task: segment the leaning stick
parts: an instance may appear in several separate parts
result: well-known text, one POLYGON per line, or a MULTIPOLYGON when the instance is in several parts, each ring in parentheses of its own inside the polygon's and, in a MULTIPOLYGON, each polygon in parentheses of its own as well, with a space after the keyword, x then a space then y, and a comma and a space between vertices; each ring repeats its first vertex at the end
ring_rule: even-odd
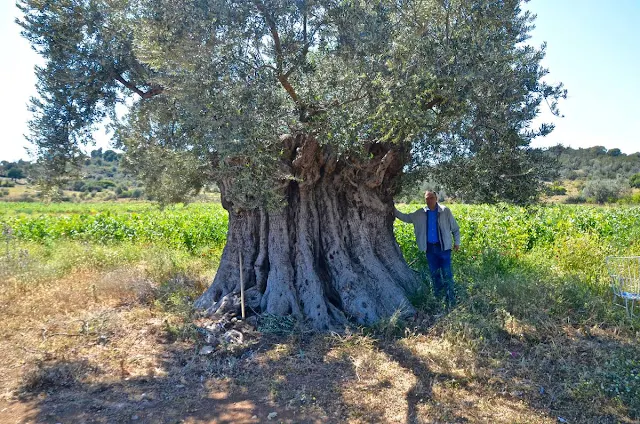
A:
POLYGON ((241 305, 241 314, 243 321, 245 318, 245 311, 244 290, 243 268, 243 266, 242 253, 243 252, 239 251, 239 255, 240 277, 240 283, 241 305))

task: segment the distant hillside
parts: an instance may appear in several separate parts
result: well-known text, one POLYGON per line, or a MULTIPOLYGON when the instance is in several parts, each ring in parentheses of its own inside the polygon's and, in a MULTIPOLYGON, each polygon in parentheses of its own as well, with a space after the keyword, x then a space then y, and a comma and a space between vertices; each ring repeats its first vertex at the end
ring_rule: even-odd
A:
POLYGON ((599 203, 623 203, 636 204, 640 203, 640 153, 625 154, 616 148, 608 150, 602 146, 575 149, 558 145, 547 149, 546 153, 557 161, 558 177, 546 187, 546 200, 551 202, 578 203, 590 202, 599 203))
MULTIPOLYGON (((71 177, 64 185, 61 191, 54 198, 58 201, 108 201, 124 199, 145 200, 155 200, 146 193, 143 183, 126 171, 123 165, 123 154, 112 150, 104 150, 100 148, 92 151, 82 161, 76 177, 71 177)), ((38 164, 21 160, 17 162, 0 161, 0 201, 35 201, 42 200, 44 196, 37 184, 38 178, 38 164)), ((219 201, 219 190, 213 185, 204 189, 193 201, 219 201)))
POLYGON ((640 152, 627 155, 616 148, 608 150, 602 146, 575 149, 558 145, 550 148, 547 151, 551 156, 556 157, 559 163, 559 179, 564 180, 611 180, 622 179, 627 180, 635 174, 640 173, 640 152))
MULTIPOLYGON (((84 160, 76 178, 70 179, 63 188, 63 200, 83 200, 87 199, 102 200, 108 200, 122 198, 133 198, 140 199, 146 197, 141 183, 132 176, 126 173, 121 164, 122 154, 111 150, 105 151, 101 148, 92 151, 84 160)), ((38 198, 39 194, 34 185, 37 180, 38 169, 36 165, 27 161, 14 162, 0 161, 0 179, 0 185, 3 189, 0 193, 0 197, 10 197, 14 200, 29 200, 34 197, 38 198), (15 189, 9 190, 12 186, 15 189)))
POLYGON ((82 193, 99 193, 105 191, 113 192, 117 198, 140 198, 144 197, 144 191, 141 183, 125 171, 121 165, 122 154, 111 150, 104 151, 100 148, 92 151, 89 157, 86 158, 80 172, 81 177, 77 179, 69 181, 65 189, 71 191, 82 193))

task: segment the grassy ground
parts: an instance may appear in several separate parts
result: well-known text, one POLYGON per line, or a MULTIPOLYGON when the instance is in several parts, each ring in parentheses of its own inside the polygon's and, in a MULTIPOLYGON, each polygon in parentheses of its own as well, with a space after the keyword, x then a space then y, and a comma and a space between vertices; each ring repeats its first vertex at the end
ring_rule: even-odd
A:
MULTIPOLYGON (((144 242, 95 243, 90 241, 58 239, 38 242, 12 239, 4 246, 0 261, 0 422, 140 422, 151 423, 200 422, 304 422, 399 423, 478 422, 527 423, 640 422, 640 319, 629 319, 622 308, 612 306, 605 282, 597 274, 604 248, 600 237, 587 232, 540 249, 508 251, 487 249, 470 242, 455 258, 459 305, 447 311, 426 292, 412 300, 421 312, 407 322, 390 319, 371 328, 353 328, 343 334, 315 334, 284 319, 263 316, 255 328, 238 322, 245 335, 243 344, 225 343, 208 355, 201 354, 207 342, 198 330, 199 319, 189 307, 194 298, 203 291, 214 273, 220 246, 205 256, 183 249, 144 242)), ((402 243, 404 226, 397 235, 402 243)), ((467 235, 474 230, 464 223, 467 235)))

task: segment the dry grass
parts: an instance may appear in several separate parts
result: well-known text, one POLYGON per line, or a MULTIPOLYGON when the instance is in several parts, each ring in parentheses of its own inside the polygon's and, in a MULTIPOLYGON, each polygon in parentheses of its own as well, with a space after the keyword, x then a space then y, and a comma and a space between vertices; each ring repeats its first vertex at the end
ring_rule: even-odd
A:
POLYGON ((320 335, 293 329, 286 335, 252 333, 244 347, 223 346, 207 357, 198 353, 204 342, 195 329, 189 307, 190 297, 203 289, 204 280, 154 268, 150 261, 102 271, 76 271, 29 285, 9 278, 0 283, 0 355, 0 422, 126 422, 132 420, 148 423, 193 422, 252 422, 447 423, 451 422, 554 423, 561 417, 571 422, 637 422, 637 416, 614 396, 603 396, 601 390, 590 383, 600 373, 606 373, 611 359, 636 356, 638 336, 608 326, 537 325, 512 316, 503 316, 502 327, 482 342, 472 330, 474 323, 465 321, 464 306, 437 319, 426 315, 408 323, 390 322, 373 329, 357 330, 341 335, 320 335))

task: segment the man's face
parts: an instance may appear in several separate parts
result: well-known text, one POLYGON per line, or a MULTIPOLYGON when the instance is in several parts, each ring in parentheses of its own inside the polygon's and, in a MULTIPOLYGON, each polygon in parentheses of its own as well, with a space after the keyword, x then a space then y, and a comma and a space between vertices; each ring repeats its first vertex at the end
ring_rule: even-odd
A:
POLYGON ((437 197, 435 193, 431 192, 427 192, 425 196, 426 203, 429 209, 433 210, 436 206, 437 201, 437 197))

